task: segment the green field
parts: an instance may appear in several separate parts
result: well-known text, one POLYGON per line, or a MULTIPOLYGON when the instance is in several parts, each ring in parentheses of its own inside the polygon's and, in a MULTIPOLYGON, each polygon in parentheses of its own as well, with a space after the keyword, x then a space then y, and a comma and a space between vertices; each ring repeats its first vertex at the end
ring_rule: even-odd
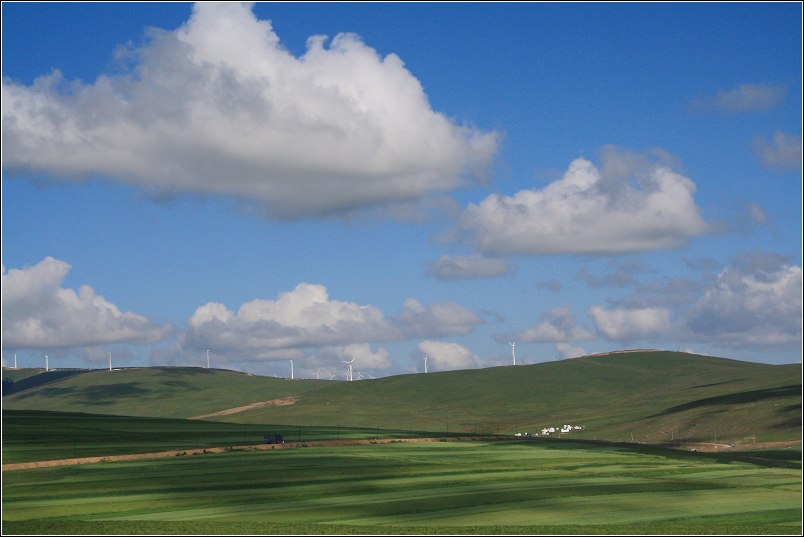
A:
POLYGON ((801 528, 801 468, 766 467, 695 454, 564 441, 464 442, 305 448, 264 452, 235 452, 118 463, 107 463, 6 472, 3 477, 3 533, 164 533, 403 533, 798 533, 801 528))
POLYGON ((85 457, 102 456, 222 447, 236 447, 262 444, 264 435, 281 434, 287 442, 299 442, 325 440, 351 440, 385 438, 404 438, 430 436, 427 432, 412 430, 379 430, 375 428, 347 428, 343 427, 242 424, 209 421, 135 417, 53 412, 4 410, 2 418, 3 432, 2 455, 3 464, 85 457))
POLYGON ((43 410, 170 418, 195 417, 260 402, 292 397, 293 404, 267 406, 207 419, 237 423, 431 431, 435 433, 512 434, 516 432, 535 432, 543 427, 579 424, 587 427, 573 436, 618 441, 716 440, 765 442, 801 438, 801 364, 768 365, 674 352, 635 352, 521 366, 397 376, 356 382, 280 379, 247 375, 231 371, 196 368, 144 368, 116 371, 91 371, 58 379, 3 397, 4 409, 43 410))
POLYGON ((281 379, 203 368, 142 368, 111 371, 66 371, 4 370, 2 464, 70 458, 179 450, 179 455, 161 458, 3 471, 3 534, 430 534, 799 534, 802 528, 801 421, 801 364, 775 366, 671 352, 635 352, 523 366, 399 376, 355 382, 281 379), (413 443, 404 439, 468 435, 509 435, 567 423, 586 426, 583 430, 552 438, 413 443), (288 442, 382 438, 400 440, 389 444, 311 447, 264 451, 248 450, 266 434, 282 434, 288 442), (718 453, 698 453, 647 444, 672 441, 721 442, 718 453), (224 447, 224 453, 191 453, 209 447, 224 447))

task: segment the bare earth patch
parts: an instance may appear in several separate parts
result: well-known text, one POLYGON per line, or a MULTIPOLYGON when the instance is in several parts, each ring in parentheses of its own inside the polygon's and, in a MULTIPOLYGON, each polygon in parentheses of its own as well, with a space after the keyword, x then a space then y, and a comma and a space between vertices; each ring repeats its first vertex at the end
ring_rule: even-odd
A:
POLYGON ((300 398, 299 396, 295 395, 285 397, 261 402, 257 402, 247 405, 224 410, 208 414, 191 417, 190 419, 203 419, 211 417, 221 416, 234 414, 246 411, 269 406, 285 406, 295 404, 300 398))

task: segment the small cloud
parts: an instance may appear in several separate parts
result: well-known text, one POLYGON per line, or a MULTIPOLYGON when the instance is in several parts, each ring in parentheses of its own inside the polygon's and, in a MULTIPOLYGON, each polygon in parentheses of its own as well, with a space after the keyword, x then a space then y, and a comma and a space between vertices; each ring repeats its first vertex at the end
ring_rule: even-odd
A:
POLYGON ((753 144, 753 151, 765 166, 782 171, 799 170, 802 168, 802 137, 788 134, 777 130, 770 141, 760 136, 755 137, 753 144))
POLYGON ((683 245, 691 238, 710 231, 693 198, 696 187, 690 179, 668 167, 668 157, 655 151, 644 155, 609 146, 602 150, 604 164, 601 170, 584 158, 575 159, 560 179, 539 190, 533 189, 523 190, 511 196, 494 194, 477 204, 470 204, 459 217, 458 232, 485 255, 608 254, 613 254, 677 248, 683 245))
POLYGON ((659 307, 639 308, 622 308, 608 309, 598 306, 592 306, 588 312, 599 332, 610 340, 638 340, 653 337, 666 335, 671 327, 668 309, 659 307))
POLYGON ((428 355, 428 369, 432 368, 435 370, 452 370, 473 368, 481 365, 481 359, 475 355, 467 348, 457 343, 437 341, 424 341, 418 345, 418 350, 422 353, 428 355))
POLYGON ((510 262, 506 259, 498 258, 490 258, 477 254, 467 256, 455 256, 443 255, 428 267, 428 275, 444 280, 487 278, 501 276, 511 272, 510 262))
POLYGON ((559 354, 559 359, 568 359, 575 358, 588 355, 588 352, 584 349, 580 347, 576 347, 566 343, 557 343, 556 348, 559 354))
POLYGON ((577 325, 575 318, 568 307, 561 307, 550 310, 548 314, 542 316, 542 322, 536 326, 512 336, 516 340, 524 342, 561 342, 577 340, 585 340, 592 339, 594 336, 591 332, 577 325))
POLYGON ((767 111, 778 105, 784 97, 787 91, 787 85, 755 84, 742 84, 731 90, 718 91, 715 95, 695 99, 692 105, 694 109, 707 111, 711 110, 726 114, 735 114, 749 112, 758 112, 767 111))
POLYGON ((543 289, 556 293, 561 291, 562 287, 560 280, 556 279, 552 279, 547 281, 537 283, 536 286, 543 289))

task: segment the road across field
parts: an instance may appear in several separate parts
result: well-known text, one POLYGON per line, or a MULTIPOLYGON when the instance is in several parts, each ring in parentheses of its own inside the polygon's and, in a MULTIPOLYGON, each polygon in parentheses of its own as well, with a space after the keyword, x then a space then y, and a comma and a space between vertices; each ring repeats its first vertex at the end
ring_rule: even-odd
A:
MULTIPOLYGON (((3 464, 2 471, 8 471, 47 467, 149 459, 239 451, 251 451, 313 447, 360 445, 400 443, 467 441, 513 440, 520 439, 509 436, 491 435, 493 436, 470 436, 379 439, 341 440, 327 440, 292 442, 287 442, 280 444, 264 444, 203 448, 120 455, 100 456, 3 464)), ((642 443, 646 445, 702 452, 719 452, 735 450, 766 449, 780 448, 800 444, 801 440, 782 441, 738 446, 732 444, 693 442, 655 443, 642 443)))
POLYGON ((264 444, 190 449, 120 455, 100 456, 3 464, 2 471, 9 471, 36 468, 59 466, 148 459, 238 451, 250 451, 328 446, 366 445, 373 444, 428 442, 508 440, 512 437, 502 436, 462 436, 460 437, 447 437, 392 439, 330 440, 291 442, 287 442, 280 444, 264 444))

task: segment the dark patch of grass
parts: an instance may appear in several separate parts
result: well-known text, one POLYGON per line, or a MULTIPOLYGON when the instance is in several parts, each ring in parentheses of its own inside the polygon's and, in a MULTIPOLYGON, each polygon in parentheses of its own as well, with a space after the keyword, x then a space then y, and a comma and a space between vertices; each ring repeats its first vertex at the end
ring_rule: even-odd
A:
POLYGON ((785 386, 739 392, 699 399, 669 408, 660 413, 654 415, 649 417, 655 417, 705 406, 726 405, 749 403, 770 399, 799 395, 802 393, 802 384, 785 386))

